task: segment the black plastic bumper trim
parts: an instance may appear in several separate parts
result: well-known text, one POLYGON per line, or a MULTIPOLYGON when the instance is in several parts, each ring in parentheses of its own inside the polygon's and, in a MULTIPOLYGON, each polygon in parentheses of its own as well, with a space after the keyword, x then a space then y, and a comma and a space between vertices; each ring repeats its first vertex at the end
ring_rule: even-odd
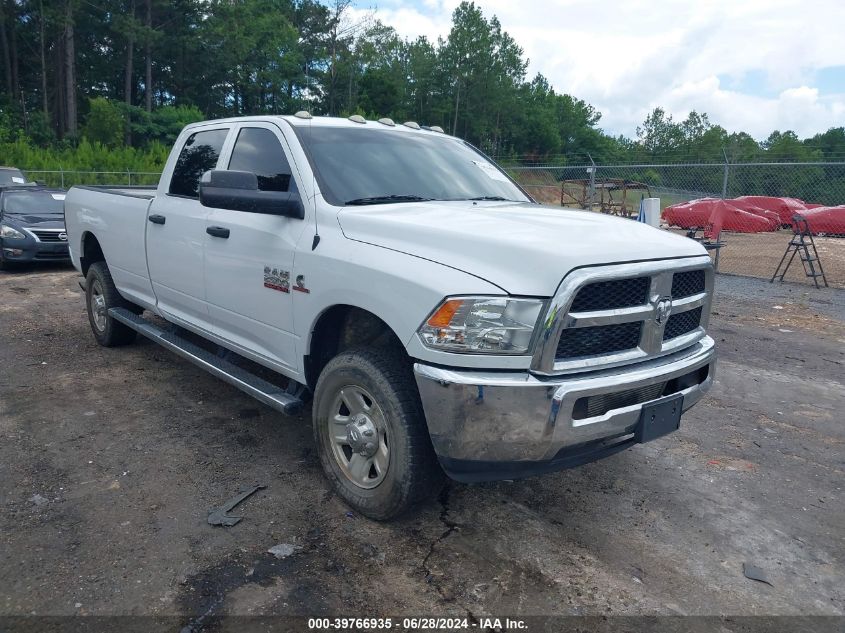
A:
POLYGON ((579 466, 608 457, 629 448, 637 443, 635 435, 629 434, 620 437, 598 440, 562 449, 552 459, 544 461, 480 461, 455 459, 443 456, 438 456, 441 466, 449 477, 457 482, 468 483, 518 479, 545 474, 579 466))

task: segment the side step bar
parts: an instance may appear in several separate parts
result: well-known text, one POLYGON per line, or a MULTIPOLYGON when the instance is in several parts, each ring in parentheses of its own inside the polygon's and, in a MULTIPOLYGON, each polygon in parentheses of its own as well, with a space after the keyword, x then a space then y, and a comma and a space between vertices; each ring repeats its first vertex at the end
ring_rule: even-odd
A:
POLYGON ((108 311, 110 316, 148 338, 276 410, 288 415, 298 414, 303 409, 303 401, 280 387, 269 382, 173 333, 167 331, 140 316, 124 308, 112 308, 108 311))

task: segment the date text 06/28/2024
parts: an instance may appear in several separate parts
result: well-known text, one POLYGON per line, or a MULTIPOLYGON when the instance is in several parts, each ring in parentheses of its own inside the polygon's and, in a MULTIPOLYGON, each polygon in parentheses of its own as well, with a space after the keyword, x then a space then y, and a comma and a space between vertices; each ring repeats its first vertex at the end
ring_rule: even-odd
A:
POLYGON ((308 629, 316 631, 329 630, 348 630, 352 631, 367 630, 383 630, 416 631, 423 630, 446 631, 469 630, 473 629, 502 631, 513 630, 523 630, 527 628, 526 621, 519 619, 488 617, 484 617, 472 619, 467 618, 409 617, 400 619, 395 618, 308 618, 308 629))

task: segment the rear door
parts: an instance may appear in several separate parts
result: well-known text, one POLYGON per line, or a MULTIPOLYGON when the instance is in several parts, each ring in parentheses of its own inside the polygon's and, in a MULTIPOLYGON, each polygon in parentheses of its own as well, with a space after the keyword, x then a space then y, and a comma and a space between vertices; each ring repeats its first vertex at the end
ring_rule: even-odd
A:
POLYGON ((200 178, 204 172, 217 167, 231 126, 200 128, 188 135, 173 167, 172 176, 167 191, 155 198, 149 210, 147 221, 147 258, 150 275, 159 310, 171 319, 207 332, 212 331, 206 299, 204 265, 204 250, 206 242, 206 219, 210 211, 200 204, 198 196, 200 178))
MULTIPOLYGON (((252 353, 256 359, 272 366, 298 371, 296 344, 292 319, 292 295, 296 287, 292 278, 295 248, 306 226, 304 220, 251 212, 214 209, 207 215, 206 224, 212 234, 206 234, 205 259, 206 292, 210 315, 217 335, 252 353), (228 237, 219 237, 227 231, 228 237)), ((255 173, 258 177, 259 189, 267 191, 302 191, 297 173, 290 158, 289 148, 280 129, 272 123, 241 123, 234 131, 230 157, 222 168, 255 173)))

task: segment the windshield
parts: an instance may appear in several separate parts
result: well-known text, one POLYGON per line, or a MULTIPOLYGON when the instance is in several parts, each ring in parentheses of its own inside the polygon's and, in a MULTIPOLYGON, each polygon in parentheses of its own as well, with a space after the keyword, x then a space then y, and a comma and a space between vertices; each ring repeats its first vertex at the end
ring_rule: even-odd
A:
POLYGON ((3 206, 3 210, 8 214, 63 215, 63 202, 65 197, 65 193, 43 192, 7 192, 4 197, 3 206))
POLYGON ((9 169, 2 169, 0 172, 0 185, 5 185, 24 184, 27 182, 23 174, 19 170, 9 169))
POLYGON ((315 126, 294 128, 308 155, 321 191, 328 202, 336 206, 422 200, 452 200, 483 199, 529 201, 525 194, 495 165, 463 141, 434 133, 421 134, 389 129, 356 128, 339 128, 315 126))

